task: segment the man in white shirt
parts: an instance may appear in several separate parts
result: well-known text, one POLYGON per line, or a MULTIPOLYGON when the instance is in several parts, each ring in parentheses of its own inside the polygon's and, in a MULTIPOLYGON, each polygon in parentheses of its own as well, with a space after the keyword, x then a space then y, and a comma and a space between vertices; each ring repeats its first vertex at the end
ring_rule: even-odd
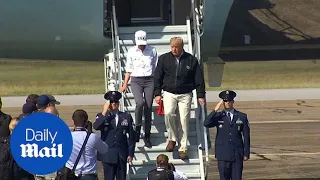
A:
POLYGON ((140 30, 135 33, 135 41, 136 45, 128 50, 127 56, 126 69, 126 73, 124 83, 122 87, 120 88, 120 92, 124 92, 127 88, 129 79, 131 78, 131 90, 134 96, 136 104, 135 114, 136 134, 136 142, 139 142, 140 138, 140 134, 142 122, 142 116, 144 112, 145 123, 144 127, 145 137, 144 135, 145 146, 151 148, 150 135, 152 115, 153 92, 154 90, 154 72, 158 61, 157 52, 155 48, 147 44, 146 32, 141 30, 140 30))
MULTIPOLYGON (((83 153, 80 158, 80 160, 76 167, 75 172, 76 176, 81 174, 80 180, 98 180, 97 171, 97 151, 102 154, 107 153, 108 149, 108 145, 102 141, 99 135, 91 133, 88 140, 83 153)), ((66 167, 72 169, 78 156, 87 134, 87 130, 92 128, 87 126, 92 126, 91 122, 88 120, 88 116, 85 110, 76 110, 73 114, 72 118, 74 122, 75 128, 72 133, 73 141, 73 148, 72 153, 69 159, 66 164, 66 167)))

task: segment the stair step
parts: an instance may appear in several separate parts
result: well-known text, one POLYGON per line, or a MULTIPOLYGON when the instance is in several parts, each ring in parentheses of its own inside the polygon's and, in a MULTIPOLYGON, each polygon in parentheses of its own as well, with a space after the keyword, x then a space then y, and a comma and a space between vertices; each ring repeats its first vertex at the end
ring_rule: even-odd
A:
MULTIPOLYGON (((151 131, 151 139, 152 137, 157 138, 161 138, 159 137, 163 138, 161 137, 166 138, 168 137, 168 132, 164 132, 152 133, 151 131)), ((188 135, 190 137, 195 137, 196 136, 196 132, 195 131, 191 132, 189 130, 188 135)))
MULTIPOLYGON (((161 124, 165 125, 164 122, 164 116, 161 116, 156 113, 156 111, 153 111, 152 114, 152 125, 154 125, 158 126, 160 124, 161 126, 161 124)), ((189 123, 195 123, 195 111, 193 110, 191 110, 191 117, 189 121, 189 123)), ((135 119, 135 112, 133 111, 126 111, 130 113, 133 119, 135 119)))
MULTIPOLYGON (((136 147, 135 149, 135 153, 139 153, 154 152, 162 152, 162 153, 166 152, 166 145, 164 146, 159 145, 157 146, 153 146, 152 148, 144 147, 145 146, 141 147, 136 147)), ((192 145, 188 147, 188 150, 197 150, 199 149, 197 145, 192 145)), ((176 146, 173 151, 178 151, 178 147, 176 146)))
MULTIPOLYGON (((154 120, 151 127, 151 133, 154 134, 160 133, 164 133, 166 132, 166 128, 164 122, 165 121, 162 121, 158 123, 154 123, 154 120)), ((194 122, 189 122, 189 132, 196 132, 196 127, 194 126, 194 122)), ((141 130, 141 134, 145 133, 144 132, 142 128, 141 130)))
MULTIPOLYGON (((134 99, 134 97, 133 93, 129 92, 125 93, 123 95, 124 98, 129 99, 134 99)), ((128 83, 128 87, 132 86, 131 85, 129 81, 128 83)))
MULTIPOLYGON (((190 159, 186 160, 176 159, 169 159, 169 163, 171 163, 175 165, 175 166, 180 165, 187 165, 196 164, 200 163, 200 160, 198 159, 190 159)), ((149 165, 154 166, 156 164, 156 160, 142 160, 140 161, 132 161, 131 167, 132 166, 142 166, 140 165, 149 166, 149 165)))
MULTIPOLYGON (((167 155, 169 159, 179 159, 179 157, 178 148, 176 147, 173 152, 167 152, 166 150, 166 146, 155 146, 151 148, 145 148, 141 151, 135 151, 135 155, 133 159, 138 161, 145 160, 155 160, 159 154, 163 154, 167 155)), ((194 159, 198 158, 198 150, 197 146, 190 146, 188 149, 188 155, 190 159, 194 159)), ((143 147, 139 147, 135 149, 138 149, 143 147)))
MULTIPOLYGON (((164 136, 160 137, 155 137, 151 136, 150 140, 153 145, 156 146, 167 146, 167 141, 165 137, 164 136)), ((189 134, 188 139, 188 141, 187 146, 196 145, 200 144, 198 143, 197 142, 197 137, 195 136, 190 136, 189 134)), ((139 147, 144 147, 144 145, 145 145, 143 140, 140 140, 140 141, 136 143, 136 147, 138 148, 139 147)), ((175 145, 178 146, 179 146, 179 144, 175 145)))
MULTIPOLYGON (((151 46, 152 42, 156 43, 154 42, 158 42, 154 40, 162 40, 169 44, 171 38, 174 37, 179 37, 183 38, 184 42, 187 42, 188 40, 187 32, 174 32, 166 34, 158 33, 148 33, 147 31, 147 41, 151 46)), ((134 33, 130 33, 132 34, 120 34, 120 43, 124 43, 119 45, 125 45, 128 43, 132 45, 131 41, 135 40, 134 39, 134 33)))
MULTIPOLYGON (((135 105, 133 106, 125 107, 124 110, 128 112, 134 112, 136 108, 135 105)), ((157 106, 153 106, 153 110, 155 113, 154 109, 155 110, 159 107, 157 106)), ((191 110, 194 110, 195 109, 193 104, 192 106, 191 104, 191 110)))
MULTIPOLYGON (((170 50, 170 46, 166 47, 161 47, 159 48, 158 46, 157 53, 158 57, 164 54, 169 52, 170 50)), ((120 58, 124 63, 126 62, 127 54, 128 53, 122 53, 120 54, 120 58)), ((123 69, 124 74, 125 73, 125 69, 123 69)), ((130 48, 130 47, 126 47, 129 48, 130 48)), ((132 47, 134 46, 130 46, 132 47)))
MULTIPOLYGON (((124 93, 123 96, 124 100, 127 106, 128 105, 134 105, 135 107, 135 102, 133 93, 129 92, 128 93, 124 93)), ((153 102, 153 106, 159 107, 157 106, 159 106, 155 101, 154 99, 153 102)), ((128 87, 129 91, 131 90, 130 85, 128 87)), ((195 99, 192 99, 192 105, 194 101, 193 100, 195 99)))
MULTIPOLYGON (((199 173, 199 162, 201 162, 197 159, 182 160, 180 159, 169 159, 169 162, 173 163, 176 169, 182 172, 187 173, 185 172, 192 173, 199 173)), ((132 161, 132 166, 131 164, 130 172, 134 174, 147 174, 150 170, 154 169, 156 164, 156 160, 148 160, 146 161, 132 161)))
MULTIPOLYGON (((170 52, 170 48, 169 41, 165 42, 167 43, 159 44, 150 44, 152 45, 156 48, 158 56, 159 56, 168 52, 170 52)), ((121 51, 120 57, 123 61, 124 64, 126 61, 127 54, 126 52, 131 48, 136 45, 132 44, 131 45, 121 46, 120 49, 120 53, 121 51)), ((187 52, 189 52, 189 47, 187 43, 185 46, 184 44, 184 50, 187 52)))
MULTIPOLYGON (((165 125, 164 122, 164 116, 162 116, 158 115, 155 111, 153 112, 152 113, 152 125, 159 126, 159 124, 161 125, 165 125)), ((193 123, 197 122, 195 120, 195 111, 193 110, 191 110, 191 118, 189 119, 189 123, 193 123)), ((131 111, 133 112, 128 111, 126 111, 130 113, 133 119, 134 121, 135 119, 135 112, 131 111)), ((142 120, 143 125, 144 124, 144 120, 142 120)), ((193 125, 195 124, 191 124, 189 125, 193 125)))
MULTIPOLYGON (((147 41, 149 45, 168 45, 166 46, 171 47, 169 46, 170 40, 170 36, 164 36, 164 37, 157 39, 148 39, 147 41)), ((125 40, 120 40, 120 46, 124 46, 126 47, 131 46, 135 46, 135 44, 134 40, 130 39, 123 39, 125 40)), ((186 34, 180 34, 183 39, 183 40, 186 45, 188 43, 188 39, 186 34)))
POLYGON ((176 25, 172 26, 148 26, 130 27, 119 27, 119 34, 131 34, 139 30, 143 30, 147 32, 147 34, 154 33, 161 33, 166 34, 164 33, 181 32, 187 32, 187 26, 185 25, 176 25))
MULTIPOLYGON (((200 175, 201 177, 200 173, 191 173, 187 172, 186 174, 184 171, 185 174, 188 178, 188 180, 200 180, 200 175)), ((140 180, 146 180, 146 176, 148 175, 144 174, 131 174, 130 177, 131 179, 140 180)))

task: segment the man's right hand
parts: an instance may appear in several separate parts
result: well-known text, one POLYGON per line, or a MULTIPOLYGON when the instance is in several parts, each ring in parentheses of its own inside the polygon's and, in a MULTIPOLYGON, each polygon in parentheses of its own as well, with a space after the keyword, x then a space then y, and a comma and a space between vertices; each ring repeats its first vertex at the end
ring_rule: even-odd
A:
POLYGON ((223 103, 223 100, 221 100, 215 107, 214 111, 218 111, 223 103))
POLYGON ((161 98, 161 96, 157 96, 156 95, 155 100, 157 104, 160 104, 161 98))
POLYGON ((102 115, 105 116, 106 116, 107 111, 110 110, 110 103, 108 100, 103 106, 102 115))

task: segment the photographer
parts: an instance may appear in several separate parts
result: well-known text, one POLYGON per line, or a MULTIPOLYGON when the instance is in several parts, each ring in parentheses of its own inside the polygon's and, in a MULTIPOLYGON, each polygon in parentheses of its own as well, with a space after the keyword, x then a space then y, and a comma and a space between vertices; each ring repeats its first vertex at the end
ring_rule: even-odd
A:
POLYGON ((188 179, 184 173, 179 171, 175 169, 174 165, 171 163, 169 163, 169 157, 163 154, 159 154, 161 155, 158 155, 156 165, 157 168, 150 171, 149 171, 147 180, 188 180, 188 179))
MULTIPOLYGON (((102 154, 107 153, 108 149, 108 145, 101 140, 99 135, 92 133, 90 135, 84 151, 81 155, 80 160, 76 167, 75 172, 76 175, 80 175, 78 180, 98 180, 97 171, 97 155, 96 151, 102 154)), ((92 131, 92 123, 88 120, 88 116, 85 110, 76 110, 73 114, 72 118, 74 122, 75 128, 72 133, 73 141, 73 148, 72 153, 69 159, 66 164, 66 168, 72 169, 78 156, 83 143, 86 137, 87 133, 92 131)))

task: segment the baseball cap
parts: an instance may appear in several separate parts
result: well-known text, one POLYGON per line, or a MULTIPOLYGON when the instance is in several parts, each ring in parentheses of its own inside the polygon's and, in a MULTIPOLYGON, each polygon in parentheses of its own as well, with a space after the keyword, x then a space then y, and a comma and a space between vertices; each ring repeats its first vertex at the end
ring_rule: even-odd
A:
POLYGON ((46 96, 48 96, 50 100, 50 103, 57 104, 55 105, 60 105, 60 102, 55 99, 55 97, 49 94, 46 94, 46 96))
POLYGON ((146 32, 141 30, 140 30, 136 32, 135 35, 135 41, 136 45, 147 45, 147 43, 146 32))
POLYGON ((22 108, 23 115, 24 114, 30 114, 37 110, 37 109, 36 105, 30 102, 28 102, 24 104, 22 108))
POLYGON ((48 96, 46 95, 42 95, 40 96, 39 96, 37 100, 37 104, 39 107, 43 107, 47 106, 50 102, 50 100, 48 96))

